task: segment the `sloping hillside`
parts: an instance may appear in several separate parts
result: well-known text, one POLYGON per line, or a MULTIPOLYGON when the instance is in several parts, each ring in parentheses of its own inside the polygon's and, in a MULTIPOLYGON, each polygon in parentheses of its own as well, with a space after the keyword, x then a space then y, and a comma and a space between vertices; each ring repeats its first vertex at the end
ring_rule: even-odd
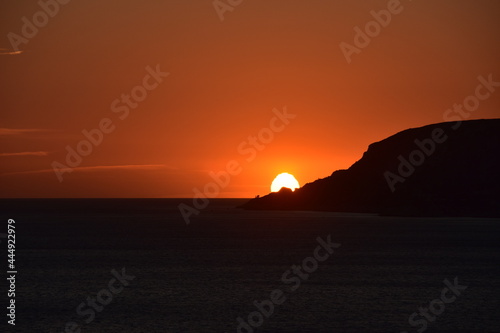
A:
POLYGON ((251 200, 241 207, 247 209, 286 210, 317 210, 376 213, 388 215, 419 216, 500 216, 500 119, 489 119, 435 124, 403 131, 381 141, 371 144, 361 159, 346 170, 335 171, 330 176, 305 185, 293 192, 287 189, 251 200))

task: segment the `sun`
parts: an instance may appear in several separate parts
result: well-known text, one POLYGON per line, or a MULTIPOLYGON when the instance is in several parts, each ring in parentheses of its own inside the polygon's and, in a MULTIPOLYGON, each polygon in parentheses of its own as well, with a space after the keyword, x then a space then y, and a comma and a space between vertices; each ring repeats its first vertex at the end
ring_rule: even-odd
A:
POLYGON ((275 179, 273 181, 271 185, 271 191, 273 192, 277 192, 282 188, 284 187, 289 188, 294 191, 296 189, 300 187, 299 183, 298 182, 294 176, 288 173, 282 173, 278 175, 277 175, 275 179))

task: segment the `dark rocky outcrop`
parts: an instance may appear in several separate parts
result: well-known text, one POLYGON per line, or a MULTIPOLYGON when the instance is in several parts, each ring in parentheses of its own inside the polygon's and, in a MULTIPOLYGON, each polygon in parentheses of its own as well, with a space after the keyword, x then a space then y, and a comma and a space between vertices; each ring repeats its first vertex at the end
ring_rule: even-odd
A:
POLYGON ((406 130, 369 146, 363 157, 348 169, 335 171, 330 176, 307 184, 293 192, 287 189, 251 200, 241 207, 246 209, 275 210, 315 210, 348 212, 377 213, 385 215, 412 216, 491 216, 500 217, 500 119, 488 119, 434 124, 406 130))

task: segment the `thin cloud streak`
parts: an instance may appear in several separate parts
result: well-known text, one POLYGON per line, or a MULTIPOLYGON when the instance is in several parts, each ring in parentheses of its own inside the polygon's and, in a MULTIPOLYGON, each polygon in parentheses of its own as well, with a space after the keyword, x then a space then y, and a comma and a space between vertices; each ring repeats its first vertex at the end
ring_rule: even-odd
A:
MULTIPOLYGON (((68 170, 80 171, 85 172, 107 171, 118 170, 159 170, 163 169, 176 170, 176 168, 170 167, 166 165, 160 164, 148 164, 144 165, 124 165, 102 166, 94 166, 84 167, 68 168, 68 170)), ((52 169, 41 169, 43 170, 38 170, 15 172, 5 173, 1 176, 13 175, 28 174, 49 173, 53 173, 55 171, 52 169)), ((64 168, 60 170, 65 170, 64 168)))
POLYGON ((49 152, 43 151, 39 151, 37 152, 26 152, 8 153, 0 153, 0 157, 4 157, 21 156, 48 156, 49 154, 49 152))
POLYGON ((0 48, 0 55, 18 55, 22 53, 24 52, 22 51, 11 51, 7 49, 3 48, 0 48))
POLYGON ((47 129, 16 129, 4 128, 0 128, 0 136, 2 135, 6 136, 11 135, 19 135, 31 133, 50 132, 54 131, 53 130, 47 129))

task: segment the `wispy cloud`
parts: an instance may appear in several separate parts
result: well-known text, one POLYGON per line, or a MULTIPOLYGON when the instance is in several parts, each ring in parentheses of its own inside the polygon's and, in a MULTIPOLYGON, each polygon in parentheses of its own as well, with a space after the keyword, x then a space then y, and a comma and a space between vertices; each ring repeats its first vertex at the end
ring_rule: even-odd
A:
MULTIPOLYGON (((123 165, 101 166, 91 166, 85 167, 67 168, 70 170, 82 172, 95 172, 104 171, 123 170, 127 171, 144 170, 162 170, 160 169, 176 170, 176 168, 161 164, 145 164, 141 165, 123 165)), ((5 173, 1 176, 13 175, 28 174, 53 173, 55 171, 52 169, 42 169, 38 170, 15 172, 5 173)))
POLYGON ((34 133, 47 132, 51 132, 55 130, 45 129, 16 129, 4 128, 0 128, 0 136, 2 135, 6 136, 13 135, 20 135, 34 133))
MULTIPOLYGON (((144 165, 124 165, 102 166, 97 166, 81 167, 73 168, 73 170, 78 171, 95 171, 118 170, 144 170, 167 169, 175 169, 162 164, 146 164, 144 165)), ((49 170, 53 171, 52 169, 49 170)))
POLYGON ((25 152, 7 153, 0 153, 0 157, 4 157, 21 156, 48 156, 49 154, 49 152, 43 151, 38 151, 36 152, 25 152))
POLYGON ((0 48, 0 55, 18 55, 22 53, 24 52, 22 51, 12 51, 4 48, 0 48))

